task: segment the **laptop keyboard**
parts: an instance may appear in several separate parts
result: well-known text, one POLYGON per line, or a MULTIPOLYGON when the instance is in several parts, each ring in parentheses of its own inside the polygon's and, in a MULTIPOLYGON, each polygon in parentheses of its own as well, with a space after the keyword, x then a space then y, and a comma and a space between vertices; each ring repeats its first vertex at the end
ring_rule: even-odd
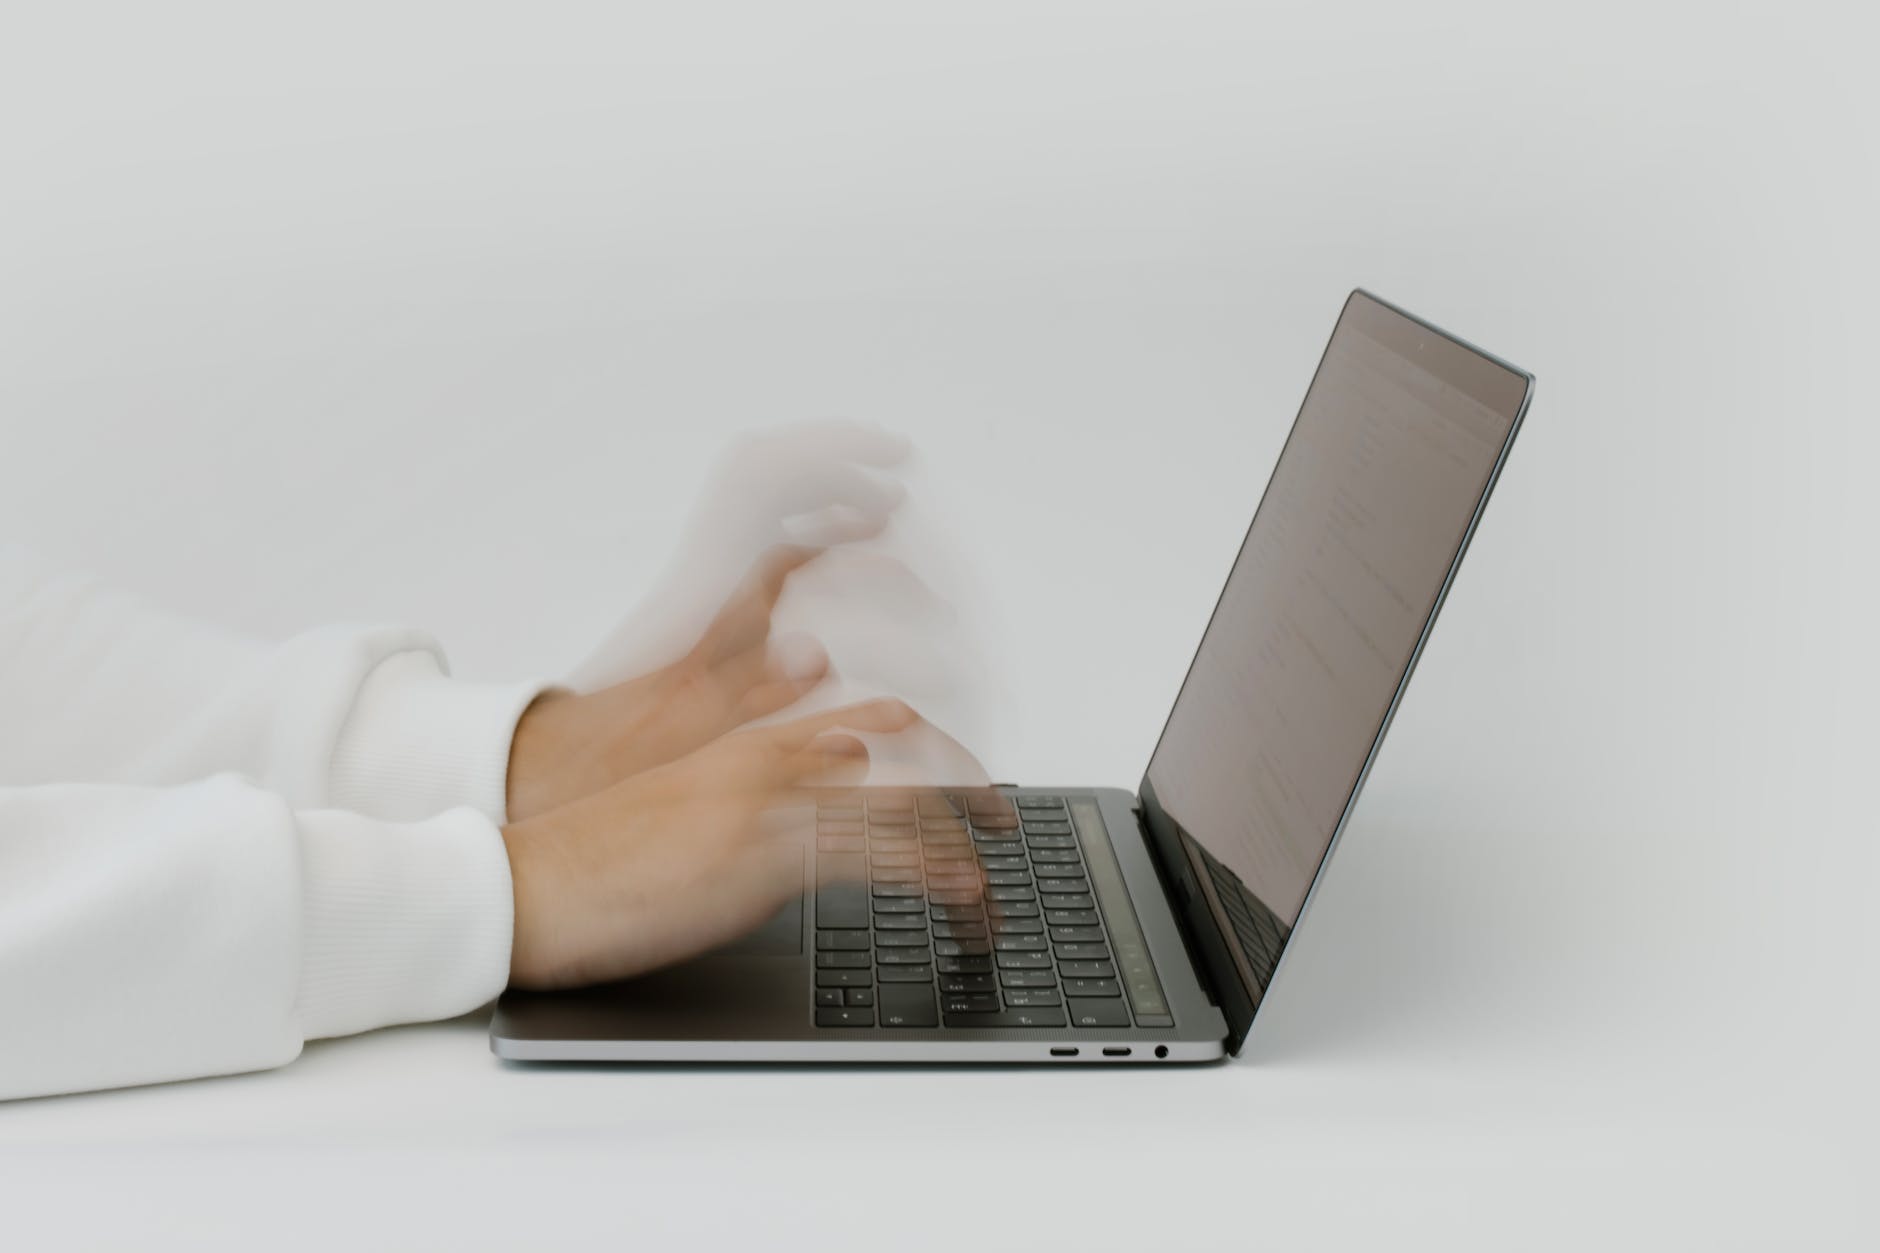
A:
POLYGON ((1133 1023, 1064 799, 983 792, 949 794, 856 793, 819 797, 817 817, 818 882, 815 904, 815 1020, 818 1027, 961 1028, 1128 1028, 1133 1023))

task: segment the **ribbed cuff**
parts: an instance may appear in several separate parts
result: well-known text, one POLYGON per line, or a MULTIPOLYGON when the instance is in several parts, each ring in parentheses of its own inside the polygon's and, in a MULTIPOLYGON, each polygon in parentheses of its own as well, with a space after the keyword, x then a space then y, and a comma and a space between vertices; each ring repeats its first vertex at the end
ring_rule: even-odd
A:
POLYGON ((442 1019, 468 1012, 492 1000, 507 983, 513 930, 513 898, 507 854, 499 831, 483 815, 459 808, 420 823, 385 823, 337 810, 299 813, 303 868, 303 940, 299 1012, 304 1039, 344 1035, 394 1024, 442 1019))
POLYGON ((505 821, 508 760, 516 724, 531 701, 546 688, 540 683, 480 684, 451 679, 431 652, 404 652, 382 661, 366 678, 336 744, 328 779, 331 805, 395 821, 416 821, 464 804, 498 823, 505 821))

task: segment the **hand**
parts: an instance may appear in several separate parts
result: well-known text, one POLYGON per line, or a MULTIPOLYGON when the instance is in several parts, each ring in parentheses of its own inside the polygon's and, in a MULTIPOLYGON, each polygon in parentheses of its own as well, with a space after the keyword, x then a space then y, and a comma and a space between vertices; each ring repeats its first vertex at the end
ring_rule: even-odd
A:
POLYGON ((520 987, 564 987, 624 978, 705 953, 756 927, 803 888, 804 846, 793 835, 777 832, 767 815, 803 786, 853 783, 867 767, 867 748, 849 732, 895 734, 922 725, 916 713, 899 701, 874 701, 778 725, 736 732, 671 763, 640 774, 574 804, 504 828, 516 897, 511 982, 520 987))
POLYGON ((585 695, 553 691, 536 700, 519 720, 512 743, 508 782, 508 809, 512 820, 524 820, 602 790, 630 776, 677 759, 737 727, 787 708, 821 683, 830 670, 826 652, 808 637, 772 639, 772 614, 790 576, 822 555, 821 549, 780 545, 765 552, 708 626, 699 642, 683 657, 644 676, 585 695))

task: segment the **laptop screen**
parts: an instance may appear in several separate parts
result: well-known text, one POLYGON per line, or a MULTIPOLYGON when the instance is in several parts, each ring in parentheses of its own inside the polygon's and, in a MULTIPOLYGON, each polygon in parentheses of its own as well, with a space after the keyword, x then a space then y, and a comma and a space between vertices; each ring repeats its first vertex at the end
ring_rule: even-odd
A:
POLYGON ((1354 293, 1338 322, 1148 768, 1147 780, 1162 811, 1200 848, 1209 877, 1262 989, 1355 791, 1517 421, 1529 379, 1361 293, 1354 293))

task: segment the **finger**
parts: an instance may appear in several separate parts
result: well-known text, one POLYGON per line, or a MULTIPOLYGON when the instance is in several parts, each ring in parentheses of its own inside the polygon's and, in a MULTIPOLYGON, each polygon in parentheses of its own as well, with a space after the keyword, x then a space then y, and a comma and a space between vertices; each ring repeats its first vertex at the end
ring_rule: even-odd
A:
POLYGON ((750 699, 754 705, 763 705, 761 712, 751 710, 741 711, 741 721, 747 721, 780 709, 820 683, 830 672, 831 662, 827 651, 817 639, 807 634, 793 633, 773 640, 764 641, 716 664, 715 673, 718 684, 734 702, 750 699), (787 692, 796 693, 779 705, 755 698, 760 689, 778 689, 766 695, 780 697, 787 692))
POLYGON ((838 463, 811 467, 779 484, 779 501, 789 514, 804 514, 833 507, 847 507, 872 516, 890 514, 906 500, 907 488, 899 482, 855 465, 838 463))
POLYGON ((706 664, 715 665, 752 647, 768 636, 771 616, 791 576, 823 555, 824 549, 802 545, 775 545, 764 552, 733 591, 724 607, 712 621, 698 647, 699 654, 706 664))
POLYGON ((870 754, 867 745, 853 736, 839 735, 823 735, 812 741, 807 747, 792 754, 788 757, 791 785, 802 787, 854 786, 867 776, 870 754))
POLYGON ((801 750, 819 735, 835 731, 893 733, 906 730, 921 723, 921 717, 904 702, 893 699, 874 699, 820 713, 751 733, 765 737, 774 747, 787 752, 801 750))

